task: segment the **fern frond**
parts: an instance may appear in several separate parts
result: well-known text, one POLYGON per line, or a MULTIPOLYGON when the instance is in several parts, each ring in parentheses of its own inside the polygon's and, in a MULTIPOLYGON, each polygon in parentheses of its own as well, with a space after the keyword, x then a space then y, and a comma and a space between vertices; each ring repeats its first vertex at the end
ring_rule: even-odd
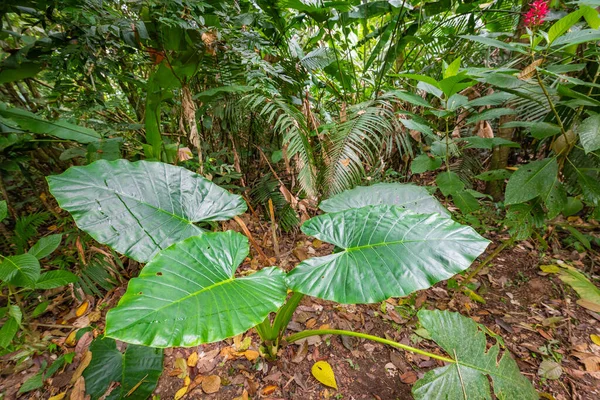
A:
POLYGON ((311 72, 317 70, 322 69, 326 67, 330 64, 335 61, 335 53, 332 49, 325 47, 320 47, 305 55, 304 57, 300 59, 300 63, 307 71, 311 72))
POLYGON ((17 249, 17 253, 22 253, 27 246, 29 240, 35 236, 39 227, 48 220, 51 214, 44 212, 37 213, 34 213, 17 219, 14 232, 15 233, 14 242, 17 249))

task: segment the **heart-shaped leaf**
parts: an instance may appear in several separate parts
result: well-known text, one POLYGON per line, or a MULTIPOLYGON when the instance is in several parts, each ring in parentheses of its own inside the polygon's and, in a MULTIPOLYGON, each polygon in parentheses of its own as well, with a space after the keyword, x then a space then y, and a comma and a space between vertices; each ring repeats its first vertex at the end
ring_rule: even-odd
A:
POLYGON ((494 393, 498 399, 506 399, 537 400, 538 396, 530 381, 521 374, 516 363, 507 352, 499 357, 500 348, 497 343, 488 349, 485 332, 482 327, 471 319, 454 312, 422 310, 417 314, 422 325, 430 334, 433 340, 445 350, 457 362, 427 372, 413 387, 412 391, 416 400, 457 399, 492 399, 488 377, 491 377, 494 393))
POLYGON ((489 242, 472 229, 437 214, 416 214, 396 206, 379 205, 347 210, 318 216, 304 223, 302 229, 306 234, 334 244, 343 250, 328 256, 306 259, 288 274, 290 289, 301 293, 346 304, 379 302, 391 297, 405 296, 417 290, 427 288, 464 270, 484 251, 489 242))
POLYGON ((442 215, 449 215, 449 213, 439 202, 436 198, 429 194, 425 188, 410 184, 390 183, 381 183, 370 186, 359 186, 336 195, 322 202, 318 207, 325 212, 336 212, 354 208, 359 208, 370 205, 377 205, 382 204, 389 205, 393 205, 419 213, 438 213, 442 215))
POLYGON ((183 239, 201 234, 204 230, 193 224, 197 222, 225 220, 244 212, 247 206, 240 196, 231 194, 204 178, 186 169, 158 162, 139 161, 132 163, 125 160, 109 161, 101 160, 84 167, 72 167, 61 175, 48 177, 49 188, 61 207, 70 212, 80 228, 88 233, 95 239, 140 262, 149 262, 157 252, 183 239))
POLYGON ((106 335, 126 342, 156 347, 190 346, 217 341, 242 333, 258 324, 282 305, 286 297, 287 289, 282 271, 274 267, 263 269, 251 275, 239 278, 234 277, 235 271, 249 253, 248 238, 234 231, 208 233, 184 240, 159 253, 141 272, 139 277, 131 280, 127 290, 116 308, 108 312, 106 326, 106 335))

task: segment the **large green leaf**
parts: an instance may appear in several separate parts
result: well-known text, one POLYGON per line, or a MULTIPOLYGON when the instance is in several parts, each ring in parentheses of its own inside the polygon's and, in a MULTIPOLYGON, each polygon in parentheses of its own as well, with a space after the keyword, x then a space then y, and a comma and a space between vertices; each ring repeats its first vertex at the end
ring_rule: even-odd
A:
POLYGON ((427 372, 413 387, 412 391, 416 400, 424 399, 428 400, 447 399, 480 399, 491 400, 492 396, 488 377, 491 378, 494 394, 499 400, 538 400, 538 395, 529 380, 520 374, 517 364, 506 351, 499 358, 500 346, 496 344, 487 349, 487 342, 484 328, 472 320, 457 313, 436 310, 434 311, 422 310, 417 314, 422 325, 429 333, 432 339, 446 351, 456 362, 427 372))
POLYGON ((600 149, 600 114, 597 114, 590 117, 585 120, 578 126, 577 131, 579 135, 581 143, 586 153, 592 152, 600 149))
POLYGON ((286 286, 283 272, 276 267, 267 268, 246 277, 236 278, 234 274, 237 267, 246 257, 249 249, 247 238, 235 231, 209 233, 184 240, 159 253, 141 272, 140 276, 130 281, 127 291, 116 308, 107 314, 106 335, 126 342, 158 347, 189 346, 218 341, 246 331, 264 320, 269 313, 277 310, 284 302, 286 295, 286 286))
POLYGON ((6 281, 18 287, 33 288, 40 275, 40 264, 35 256, 28 254, 27 254, 4 257, 0 263, 0 280, 6 281))
POLYGON ((336 212, 354 208, 360 208, 365 206, 382 204, 389 205, 394 205, 399 207, 408 209, 417 213, 438 213, 442 215, 449 215, 449 212, 440 204, 436 198, 429 194, 425 188, 411 184, 389 183, 381 183, 370 186, 359 186, 336 195, 320 203, 319 208, 326 212, 336 212))
POLYGON ((346 304, 379 302, 391 297, 405 296, 417 290, 427 288, 464 270, 484 251, 489 242, 469 227, 463 226, 448 218, 433 214, 416 214, 396 206, 378 205, 321 215, 307 221, 302 227, 304 233, 335 245, 343 250, 328 256, 306 259, 287 275, 291 290, 309 295, 346 304))
POLYGON ((72 167, 61 175, 48 177, 50 191, 56 198, 60 206, 70 212, 80 228, 88 233, 95 239, 140 262, 148 262, 159 251, 178 241, 200 234, 204 231, 193 223, 195 222, 224 220, 244 212, 247 206, 240 196, 231 194, 204 178, 186 169, 158 162, 139 161, 132 163, 125 160, 110 161, 100 160, 84 167, 72 167))
POLYGON ((507 184, 505 202, 508 205, 520 203, 530 200, 538 196, 548 193, 554 184, 558 171, 558 166, 556 158, 547 158, 545 159, 531 162, 525 165, 520 166, 518 170, 512 174, 507 184))
POLYGON ((37 115, 25 110, 18 108, 10 108, 3 104, 0 104, 0 116, 7 118, 16 123, 20 129, 34 133, 51 135, 62 139, 75 141, 81 143, 90 143, 101 139, 101 135, 95 131, 89 128, 78 126, 62 120, 52 121, 45 120, 37 115))
POLYGON ((94 400, 101 398, 113 382, 117 382, 121 384, 112 390, 106 399, 136 399, 145 400, 151 395, 162 372, 163 354, 162 350, 136 345, 128 345, 124 354, 118 350, 114 339, 106 338, 98 338, 91 344, 89 349, 92 353, 92 360, 83 373, 86 385, 86 393, 94 400))

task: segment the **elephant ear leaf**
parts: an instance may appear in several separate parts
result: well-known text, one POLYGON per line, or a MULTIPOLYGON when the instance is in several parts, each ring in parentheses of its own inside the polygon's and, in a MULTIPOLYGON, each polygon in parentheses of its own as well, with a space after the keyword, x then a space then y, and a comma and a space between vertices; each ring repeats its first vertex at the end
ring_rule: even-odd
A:
POLYGON ((143 268, 138 278, 132 279, 125 294, 116 308, 109 311, 106 324, 106 336, 130 343, 156 347, 194 346, 222 340, 244 332, 260 323, 272 312, 276 311, 283 303, 287 294, 284 272, 275 267, 265 268, 253 274, 239 278, 235 277, 234 272, 248 254, 249 249, 247 237, 233 231, 211 233, 189 238, 162 251, 143 268))
POLYGON ((325 212, 334 212, 343 211, 352 208, 359 208, 371 205, 393 205, 419 213, 427 213, 425 214, 437 213, 443 216, 450 216, 449 212, 442 206, 436 198, 429 194, 425 188, 411 184, 391 183, 381 183, 370 186, 359 186, 336 195, 322 202, 318 207, 325 212))
POLYGON ((483 327, 472 320, 457 313, 437 310, 432 311, 422 310, 417 313, 422 326, 428 331, 432 339, 446 351, 456 362, 427 372, 413 387, 412 391, 416 400, 427 399, 462 399, 466 398, 481 399, 492 399, 490 384, 490 377, 495 397, 501 400, 506 399, 538 400, 538 396, 534 388, 528 379, 521 374, 516 363, 506 351, 499 358, 500 346, 496 344, 487 349, 486 335, 483 327))
POLYGON ((306 259, 288 274, 288 281, 293 291, 345 304, 372 303, 383 301, 390 297, 401 297, 418 290, 427 288, 464 270, 484 251, 489 242, 471 228, 460 224, 438 214, 417 214, 397 206, 378 205, 351 209, 317 216, 304 223, 301 229, 304 233, 335 245, 340 251, 330 255, 306 259))
POLYGON ((86 166, 70 168, 61 175, 47 177, 50 189, 62 208, 70 212, 78 226, 99 242, 110 246, 119 252, 140 262, 148 262, 162 249, 189 237, 201 234, 203 230, 194 224, 198 222, 225 220, 244 212, 247 207, 241 196, 231 194, 203 177, 183 168, 159 162, 140 161, 131 163, 125 160, 108 161, 100 160, 86 166))

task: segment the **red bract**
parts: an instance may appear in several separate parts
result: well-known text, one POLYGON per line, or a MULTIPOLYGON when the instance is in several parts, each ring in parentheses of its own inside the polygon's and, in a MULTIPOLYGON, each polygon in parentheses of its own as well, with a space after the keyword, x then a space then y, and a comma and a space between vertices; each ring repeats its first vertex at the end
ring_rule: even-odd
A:
POLYGON ((532 3, 531 7, 525 15, 524 20, 525 25, 529 27, 540 25, 544 22, 544 18, 545 18, 549 10, 547 1, 541 0, 537 0, 532 3))

